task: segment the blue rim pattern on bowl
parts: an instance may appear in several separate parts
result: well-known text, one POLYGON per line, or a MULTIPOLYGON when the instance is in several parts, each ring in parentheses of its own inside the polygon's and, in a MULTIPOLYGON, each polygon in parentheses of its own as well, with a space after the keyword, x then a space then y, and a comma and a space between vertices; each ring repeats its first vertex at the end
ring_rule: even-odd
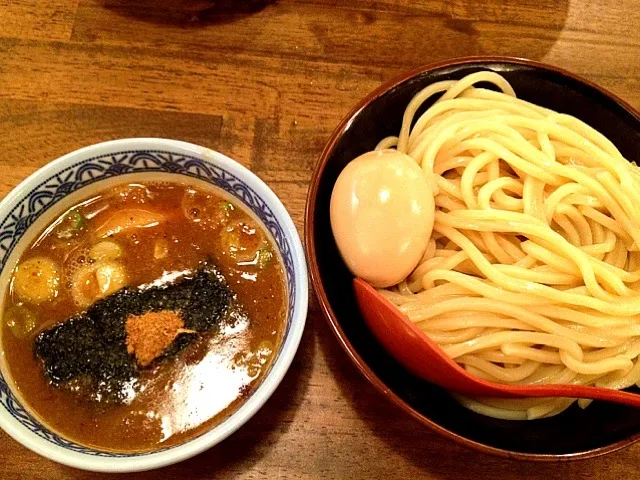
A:
MULTIPOLYGON (((290 329, 295 307, 295 272, 292 254, 288 240, 271 209, 250 186, 230 172, 218 166, 189 155, 157 150, 130 150, 98 156, 77 162, 49 178, 27 193, 0 223, 0 268, 1 270, 20 239, 36 219, 68 194, 88 185, 111 177, 133 173, 154 172, 170 173, 204 180, 224 190, 242 202, 256 214, 273 236, 283 259, 289 295, 289 300, 286 333, 290 329)), ((134 457, 152 454, 178 447, 179 445, 149 452, 137 453, 115 453, 89 448, 67 440, 50 431, 25 410, 10 389, 4 377, 0 371, 0 404, 17 420, 38 436, 56 445, 75 452, 99 457, 134 457)), ((276 356, 272 365, 278 360, 276 356)))

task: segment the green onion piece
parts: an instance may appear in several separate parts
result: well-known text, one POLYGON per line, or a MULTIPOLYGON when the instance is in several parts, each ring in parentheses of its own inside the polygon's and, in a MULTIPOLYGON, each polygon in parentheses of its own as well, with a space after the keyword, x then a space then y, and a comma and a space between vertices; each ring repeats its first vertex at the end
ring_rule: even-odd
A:
POLYGON ((79 230, 83 228, 86 222, 86 221, 83 215, 75 209, 74 209, 70 211, 70 216, 75 229, 79 230))
POLYGON ((23 307, 16 306, 8 309, 5 313, 4 318, 5 322, 15 337, 19 339, 25 339, 36 327, 36 317, 31 311, 23 307))
POLYGON ((258 253, 257 266, 261 269, 263 269, 270 264, 273 258, 273 253, 267 248, 261 248, 258 253))
POLYGON ((61 221, 59 230, 57 231, 56 236, 60 239, 66 239, 71 238, 74 234, 82 229, 86 225, 86 220, 82 214, 76 209, 72 209, 62 221, 61 221))

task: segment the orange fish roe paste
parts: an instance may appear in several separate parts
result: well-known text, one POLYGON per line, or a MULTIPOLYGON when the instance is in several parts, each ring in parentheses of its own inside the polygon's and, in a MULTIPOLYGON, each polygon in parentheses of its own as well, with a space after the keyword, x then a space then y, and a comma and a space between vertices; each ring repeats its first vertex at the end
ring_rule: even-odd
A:
POLYGON ((128 353, 135 355, 139 367, 146 367, 169 347, 178 335, 182 333, 195 333, 195 331, 184 329, 184 321, 177 311, 166 311, 150 312, 139 316, 131 315, 127 317, 125 329, 127 337, 126 342, 128 353))

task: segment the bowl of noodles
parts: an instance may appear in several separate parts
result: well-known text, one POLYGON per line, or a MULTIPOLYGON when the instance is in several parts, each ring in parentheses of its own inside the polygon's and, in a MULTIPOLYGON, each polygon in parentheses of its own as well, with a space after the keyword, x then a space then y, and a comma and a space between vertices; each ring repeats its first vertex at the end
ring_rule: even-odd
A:
POLYGON ((428 66, 386 83, 361 101, 335 129, 316 166, 307 202, 305 238, 312 282, 332 331, 361 372, 388 399, 435 432, 464 445, 499 456, 531 460, 564 460, 586 458, 611 452, 640 440, 640 410, 618 405, 572 399, 499 399, 462 397, 420 378, 383 348, 360 314, 351 283, 356 275, 368 281, 461 366, 473 375, 492 382, 516 385, 566 384, 595 386, 640 393, 640 168, 640 114, 631 106, 600 87, 559 68, 527 60, 491 57, 458 59, 428 66), (371 166, 366 176, 394 155, 420 169, 433 209, 426 217, 411 217, 389 207, 398 196, 406 199, 413 186, 394 194, 391 175, 379 174, 377 197, 342 205, 335 198, 355 198, 363 192, 353 160, 371 166), (345 174, 353 191, 341 196, 336 193, 345 174), (425 230, 414 229, 416 220, 434 224, 425 230))

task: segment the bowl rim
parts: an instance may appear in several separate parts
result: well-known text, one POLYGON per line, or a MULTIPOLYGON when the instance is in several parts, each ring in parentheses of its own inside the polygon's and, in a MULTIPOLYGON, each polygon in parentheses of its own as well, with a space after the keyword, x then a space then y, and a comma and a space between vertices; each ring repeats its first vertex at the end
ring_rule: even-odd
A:
MULTIPOLYGON (((103 142, 83 147, 60 157, 44 165, 14 187, 0 202, 0 210, 7 210, 24 197, 25 191, 42 180, 79 161, 100 155, 125 151, 154 150, 197 157, 203 161, 226 169, 251 186, 269 207, 288 241, 295 275, 295 309, 292 316, 289 329, 282 341, 281 349, 277 358, 254 393, 229 416, 220 423, 214 425, 205 433, 165 450, 130 456, 98 456, 71 450, 55 445, 40 437, 12 416, 4 408, 0 408, 0 427, 12 438, 35 453, 61 464, 89 471, 112 473, 125 473, 152 470, 188 459, 218 444, 246 423, 264 404, 272 395, 288 371, 298 349, 305 326, 308 310, 308 281, 306 259, 298 231, 289 213, 274 192, 255 174, 238 162, 216 151, 183 141, 159 138, 126 138, 103 142)), ((101 184, 99 180, 88 189, 101 184)))
POLYGON ((328 160, 338 141, 350 126, 353 119, 367 106, 392 89, 422 74, 439 69, 477 63, 503 63, 531 67, 552 72, 579 82, 597 91, 623 108, 640 122, 640 112, 619 97, 593 82, 560 67, 520 57, 500 56, 465 56, 427 64, 400 74, 383 83, 363 98, 345 115, 329 137, 314 168, 306 201, 304 240, 312 287, 316 294, 324 317, 341 347, 360 372, 377 391, 398 408, 434 432, 458 444, 480 452, 503 458, 541 462, 563 462, 593 458, 616 451, 640 441, 640 432, 627 438, 608 445, 574 453, 560 454, 545 454, 517 452, 491 446, 462 436, 438 424, 409 405, 387 386, 366 363, 348 339, 330 304, 321 280, 314 239, 315 235, 314 219, 320 174, 324 172, 328 160))

